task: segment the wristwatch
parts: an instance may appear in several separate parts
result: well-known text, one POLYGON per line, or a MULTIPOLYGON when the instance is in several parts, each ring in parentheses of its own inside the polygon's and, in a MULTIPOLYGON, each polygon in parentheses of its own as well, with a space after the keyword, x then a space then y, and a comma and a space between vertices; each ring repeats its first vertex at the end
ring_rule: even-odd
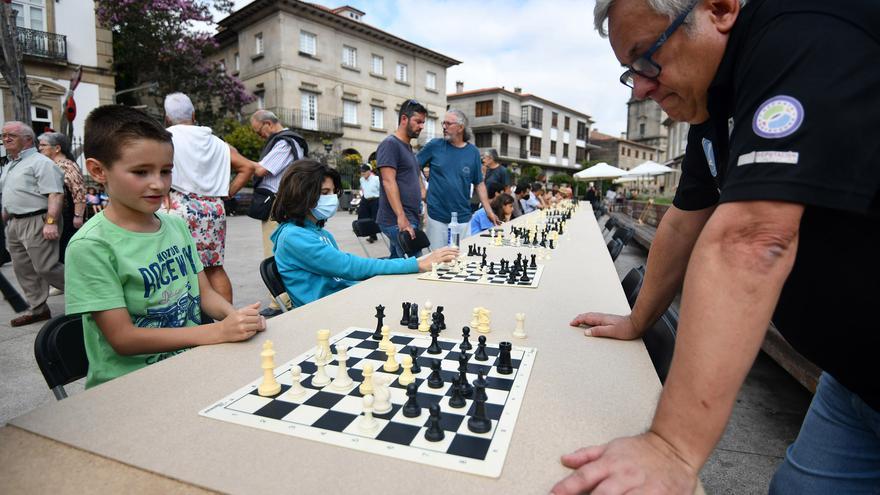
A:
POLYGON ((45 223, 49 225, 54 225, 55 223, 55 221, 54 217, 50 216, 46 216, 46 218, 45 223))

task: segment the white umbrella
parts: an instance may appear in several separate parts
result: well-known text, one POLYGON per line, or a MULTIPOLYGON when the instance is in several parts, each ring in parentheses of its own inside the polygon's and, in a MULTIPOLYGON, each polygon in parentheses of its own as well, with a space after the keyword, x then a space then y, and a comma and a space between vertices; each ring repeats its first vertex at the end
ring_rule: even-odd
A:
POLYGON ((651 176, 662 175, 668 173, 673 172, 673 169, 669 167, 653 161, 647 161, 626 172, 625 175, 629 177, 638 176, 651 176))
POLYGON ((620 177, 626 175, 627 171, 610 165, 604 162, 601 162, 597 164, 578 172, 574 176, 575 178, 580 180, 601 179, 607 179, 620 177))

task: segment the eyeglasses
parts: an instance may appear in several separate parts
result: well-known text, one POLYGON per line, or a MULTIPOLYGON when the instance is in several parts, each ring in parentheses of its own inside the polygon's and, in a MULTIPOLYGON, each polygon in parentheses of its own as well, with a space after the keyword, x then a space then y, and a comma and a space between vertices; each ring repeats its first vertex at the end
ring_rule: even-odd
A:
POLYGON ((651 58, 663 45, 669 38, 684 22, 687 17, 699 1, 693 1, 687 9, 679 15, 661 35, 658 39, 652 46, 630 65, 626 65, 627 70, 622 73, 619 79, 621 83, 631 88, 634 88, 634 76, 638 75, 645 78, 655 80, 659 77, 662 69, 660 65, 653 61, 651 58))
POLYGON ((443 121, 441 124, 443 127, 447 127, 455 125, 460 125, 460 123, 458 122, 443 121))
POLYGON ((0 139, 4 140, 9 139, 14 139, 22 137, 22 134, 4 133, 0 135, 0 139))

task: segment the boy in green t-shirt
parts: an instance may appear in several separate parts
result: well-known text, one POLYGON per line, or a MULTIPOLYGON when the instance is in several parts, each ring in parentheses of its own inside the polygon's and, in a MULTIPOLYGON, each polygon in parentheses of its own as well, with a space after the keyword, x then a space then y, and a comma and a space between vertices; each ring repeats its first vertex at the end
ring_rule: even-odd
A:
POLYGON ((86 223, 71 239, 66 252, 65 274, 67 314, 82 313, 85 345, 89 363, 86 387, 91 387, 175 355, 192 346, 246 340, 265 328, 265 319, 258 314, 259 302, 237 310, 210 287, 186 223, 181 219, 156 213, 170 189, 173 164, 172 136, 157 121, 142 112, 128 107, 112 105, 96 108, 86 119, 84 152, 90 176, 105 186, 110 198, 109 205, 86 223), (201 311, 219 322, 201 326, 201 311))

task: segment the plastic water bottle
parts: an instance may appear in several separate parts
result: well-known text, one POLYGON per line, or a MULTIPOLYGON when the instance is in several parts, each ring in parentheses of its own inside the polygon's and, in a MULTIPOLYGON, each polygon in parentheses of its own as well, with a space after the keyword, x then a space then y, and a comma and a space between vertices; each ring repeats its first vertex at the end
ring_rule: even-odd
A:
POLYGON ((451 212, 451 220, 449 224, 447 229, 448 235, 447 239, 448 243, 448 246, 455 247, 459 247, 460 235, 460 225, 458 222, 457 212, 451 212))

